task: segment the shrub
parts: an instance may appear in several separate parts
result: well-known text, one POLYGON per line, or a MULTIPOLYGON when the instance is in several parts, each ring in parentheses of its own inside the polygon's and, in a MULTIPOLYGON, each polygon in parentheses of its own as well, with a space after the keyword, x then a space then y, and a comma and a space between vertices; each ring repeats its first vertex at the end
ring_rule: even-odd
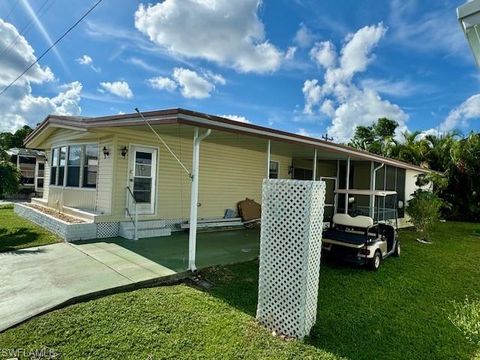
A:
POLYGON ((16 193, 18 190, 20 177, 20 173, 16 166, 7 161, 0 160, 0 196, 16 193))
POLYGON ((477 345, 480 345, 480 300, 470 300, 467 296, 463 303, 455 302, 453 304, 453 314, 449 316, 449 320, 461 331, 467 340, 477 345))
POLYGON ((430 241, 430 235, 432 227, 439 221, 440 214, 440 210, 443 205, 443 201, 436 195, 432 192, 420 189, 415 192, 409 201, 405 210, 409 216, 419 235, 422 240, 430 241))

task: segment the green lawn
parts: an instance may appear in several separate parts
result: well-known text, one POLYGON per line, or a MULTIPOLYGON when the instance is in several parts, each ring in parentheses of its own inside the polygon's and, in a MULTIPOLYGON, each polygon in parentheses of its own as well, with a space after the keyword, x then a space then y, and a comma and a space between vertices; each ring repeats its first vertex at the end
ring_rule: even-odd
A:
POLYGON ((9 205, 0 206, 0 252, 9 251, 30 247, 45 245, 55 243, 61 241, 57 236, 26 220, 16 215, 13 210, 13 206, 9 205))
POLYGON ((258 266, 256 261, 204 271, 203 275, 216 285, 211 291, 204 292, 182 285, 146 289, 112 296, 76 305, 41 316, 0 335, 0 349, 49 347, 62 352, 65 359, 89 358, 110 359, 130 358, 141 359, 212 359, 259 359, 303 359, 307 358, 324 359, 473 359, 480 355, 480 343, 470 342, 449 320, 458 304, 462 304, 467 296, 471 299, 480 299, 480 236, 474 234, 479 225, 456 223, 439 224, 433 236, 434 244, 427 245, 416 242, 412 231, 402 231, 402 257, 388 259, 377 273, 353 267, 327 262, 321 266, 317 323, 306 341, 286 341, 272 336, 254 321, 256 307, 258 266))

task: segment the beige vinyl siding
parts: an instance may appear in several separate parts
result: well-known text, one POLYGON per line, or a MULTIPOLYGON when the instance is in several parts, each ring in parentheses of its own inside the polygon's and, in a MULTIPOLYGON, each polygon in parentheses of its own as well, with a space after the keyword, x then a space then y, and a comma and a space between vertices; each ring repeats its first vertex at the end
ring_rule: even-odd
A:
MULTIPOLYGON (((261 202, 261 184, 266 175, 267 163, 267 152, 256 151, 234 146, 225 145, 209 142, 208 138, 200 145, 199 204, 198 217, 222 217, 226 208, 236 209, 236 204, 247 197, 261 202)), ((156 197, 157 203, 156 214, 140 216, 141 219, 182 219, 189 218, 191 182, 187 174, 159 141, 150 132, 124 131, 119 131, 115 138, 114 152, 116 157, 113 168, 114 174, 113 178, 112 207, 111 216, 102 217, 102 221, 113 221, 125 218, 126 194, 131 149, 132 145, 154 147, 159 148, 157 170, 157 192, 156 197), (129 154, 125 160, 120 154, 120 149, 125 146, 129 147, 129 154)), ((192 139, 172 136, 162 134, 162 137, 189 170, 192 165, 192 139)), ((291 161, 290 157, 271 154, 271 160, 280 161, 280 178, 290 178, 288 171, 291 161)))
POLYGON ((81 189, 62 187, 54 186, 50 186, 48 200, 48 206, 61 210, 63 206, 73 207, 81 209, 90 210, 95 210, 95 203, 96 193, 95 189, 81 189))
MULTIPOLYGON (((128 133, 123 131, 116 136, 116 146, 115 151, 117 155, 114 167, 113 198, 112 214, 114 218, 124 218, 126 203, 126 187, 129 183, 128 178, 129 164, 132 155, 132 145, 158 148, 157 165, 157 171, 156 214, 149 216, 143 216, 140 218, 151 218, 174 219, 188 217, 190 200, 190 180, 187 173, 183 170, 173 157, 159 142, 150 132, 142 132, 132 131, 128 133), (125 146, 130 150, 125 160, 120 154, 120 149, 125 146)), ((161 136, 189 170, 191 168, 192 148, 192 139, 179 138, 166 135, 161 136)))
POLYGON ((43 199, 48 200, 50 183, 50 168, 51 152, 52 151, 48 150, 45 153, 44 174, 44 185, 42 197, 43 199))
MULTIPOLYGON (((261 197, 262 181, 266 177, 267 165, 267 153, 240 148, 204 142, 201 149, 200 158, 199 201, 201 205, 199 209, 199 217, 223 216, 225 209, 230 208, 235 209, 238 202, 248 197, 260 203, 261 197)), ((280 162, 280 169, 279 178, 289 178, 288 169, 291 159, 287 157, 271 154, 271 160, 280 162)))
POLYGON ((112 202, 114 169, 114 165, 119 155, 115 149, 113 137, 112 139, 101 140, 98 145, 99 150, 97 179, 96 196, 95 210, 99 213, 108 215, 112 213, 112 202), (110 151, 110 155, 106 158, 103 156, 103 150, 104 146, 110 151))

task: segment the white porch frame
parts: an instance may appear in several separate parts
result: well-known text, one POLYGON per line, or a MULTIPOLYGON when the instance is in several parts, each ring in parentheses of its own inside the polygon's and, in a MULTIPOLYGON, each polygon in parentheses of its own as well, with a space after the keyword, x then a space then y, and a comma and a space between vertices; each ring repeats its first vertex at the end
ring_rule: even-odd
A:
POLYGON ((199 130, 196 126, 194 130, 193 147, 191 181, 191 201, 190 205, 189 236, 189 264, 188 269, 193 272, 196 271, 196 250, 197 228, 198 200, 199 169, 200 153, 200 143, 211 134, 211 129, 207 129, 205 133, 199 135, 199 130))

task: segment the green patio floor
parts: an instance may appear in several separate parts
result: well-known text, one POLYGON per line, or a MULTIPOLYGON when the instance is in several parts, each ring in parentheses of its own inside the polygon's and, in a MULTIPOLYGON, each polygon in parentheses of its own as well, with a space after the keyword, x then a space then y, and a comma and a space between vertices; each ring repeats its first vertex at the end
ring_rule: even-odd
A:
MULTIPOLYGON (((197 236, 197 243, 196 264, 199 269, 214 265, 224 265, 242 262, 251 260, 257 257, 259 253, 260 237, 260 232, 256 229, 243 229, 238 230, 199 232, 197 236)), ((100 239, 78 242, 78 244, 93 243, 113 243, 168 268, 177 272, 186 270, 188 266, 188 232, 173 232, 171 236, 158 237, 135 240, 130 240, 119 237, 106 239, 100 239)))

